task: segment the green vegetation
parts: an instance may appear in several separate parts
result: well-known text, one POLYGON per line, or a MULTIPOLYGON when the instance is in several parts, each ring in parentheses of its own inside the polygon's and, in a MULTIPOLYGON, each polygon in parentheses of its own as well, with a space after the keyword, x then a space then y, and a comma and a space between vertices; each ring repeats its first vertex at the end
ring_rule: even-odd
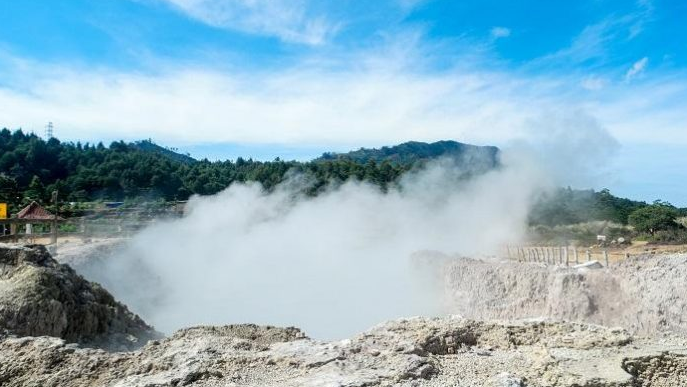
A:
POLYGON ((685 227, 684 209, 678 209, 667 203, 658 201, 650 205, 642 208, 632 213, 629 217, 629 223, 640 236, 650 242, 666 244, 687 244, 687 227, 685 227))
POLYGON ((613 196, 609 191, 605 189, 598 192, 591 190, 573 190, 569 188, 561 188, 551 192, 542 194, 536 202, 533 210, 530 215, 530 223, 552 227, 559 225, 566 225, 594 221, 610 221, 624 225, 628 224, 628 218, 634 211, 646 207, 646 203, 613 196))
POLYGON ((372 160, 363 164, 351 160, 343 159, 303 163, 276 159, 271 162, 263 162, 240 158, 235 161, 211 162, 207 160, 197 161, 187 156, 181 155, 156 145, 151 140, 134 143, 114 142, 108 147, 100 144, 63 143, 54 138, 45 141, 33 134, 3 129, 0 133, 0 201, 10 203, 10 212, 15 212, 22 206, 34 200, 44 203, 48 202, 52 191, 59 190, 61 200, 71 202, 143 200, 184 200, 193 194, 209 195, 217 193, 235 182, 257 181, 269 190, 287 178, 287 172, 291 171, 303 173, 309 177, 308 194, 316 194, 328 184, 335 184, 351 179, 368 181, 385 189, 394 184, 402 174, 412 168, 413 164, 395 164, 387 161, 379 162, 372 160))
MULTIPOLYGON (((494 147, 479 147, 451 141, 443 141, 431 144, 412 142, 379 149, 364 149, 342 154, 327 153, 312 162, 281 161, 263 162, 240 158, 234 161, 219 161, 197 160, 157 145, 150 140, 132 143, 114 142, 107 147, 102 144, 63 143, 55 138, 45 141, 33 134, 3 129, 0 133, 0 201, 9 203, 13 213, 32 200, 47 203, 53 190, 59 190, 61 201, 76 203, 60 213, 69 217, 69 211, 79 212, 92 208, 92 201, 123 201, 124 207, 144 204, 164 207, 165 201, 184 200, 193 194, 208 195, 217 193, 235 182, 259 182, 268 191, 294 174, 303 174, 308 182, 306 194, 315 195, 328 186, 351 180, 370 182, 385 190, 396 185, 403 174, 437 158, 450 157, 467 177, 498 167, 498 149, 494 147)), ((623 236, 627 234, 652 241, 678 242, 687 239, 687 229, 679 224, 678 218, 687 216, 687 210, 676 208, 667 203, 659 202, 652 204, 616 197, 607 190, 597 191, 563 188, 538 196, 530 216, 530 222, 536 235, 543 240, 593 240, 598 234, 623 236)))
POLYGON ((386 146, 379 149, 368 149, 362 148, 356 151, 341 154, 333 153, 326 153, 315 161, 348 160, 363 164, 373 161, 379 163, 387 161, 399 165, 405 165, 435 159, 441 157, 451 157, 470 167, 470 169, 488 170, 497 166, 499 149, 492 146, 477 146, 451 141, 439 141, 430 144, 412 141, 390 147, 386 146))
POLYGON ((627 242, 632 239, 645 240, 651 243, 676 244, 687 243, 687 228, 680 223, 687 210, 674 207, 669 203, 658 201, 650 205, 644 202, 615 197, 607 189, 596 192, 592 190, 573 190, 569 188, 562 188, 539 197, 530 215, 531 239, 542 243, 559 244, 569 241, 575 241, 584 245, 597 244, 596 235, 605 235, 609 242, 623 237, 627 242))
POLYGON ((539 224, 532 226, 529 238, 534 244, 555 245, 564 245, 574 242, 579 245, 587 246, 599 243, 597 240, 597 235, 605 235, 608 242, 617 241, 621 238, 626 242, 630 242, 631 238, 636 234, 628 226, 609 221, 589 221, 587 222, 562 225, 548 226, 539 224))
POLYGON ((639 209, 630 214, 628 220, 635 230, 653 235, 658 231, 674 229, 681 226, 676 222, 679 215, 679 213, 677 209, 667 204, 660 203, 656 203, 653 205, 647 206, 639 209))

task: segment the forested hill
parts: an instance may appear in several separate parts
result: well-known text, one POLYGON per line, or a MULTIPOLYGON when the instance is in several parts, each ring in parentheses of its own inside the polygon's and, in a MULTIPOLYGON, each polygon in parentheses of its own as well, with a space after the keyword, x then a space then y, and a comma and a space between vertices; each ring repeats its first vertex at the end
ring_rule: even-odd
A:
POLYGON ((219 192, 234 182, 258 181, 268 189, 283 181, 289 169, 308 174, 314 181, 308 192, 314 194, 329 182, 345 181, 349 179, 366 180, 385 189, 414 165, 408 163, 370 162, 364 164, 349 160, 334 160, 323 162, 301 162, 276 160, 269 162, 263 162, 240 158, 234 161, 221 161, 195 160, 190 157, 159 146, 148 140, 134 143, 114 142, 108 146, 101 144, 63 143, 54 138, 45 141, 36 135, 4 129, 0 131, 0 202, 9 202, 11 212, 33 199, 46 203, 52 191, 59 190, 60 200, 78 202, 98 200, 151 199, 184 200, 193 194, 207 195, 219 192))
POLYGON ((140 150, 148 152, 158 153, 162 155, 177 161, 184 163, 193 163, 197 161, 188 154, 182 154, 178 153, 176 149, 165 148, 154 143, 151 138, 147 140, 139 141, 129 144, 140 150))
POLYGON ((488 168, 494 168, 498 163, 499 148, 491 146, 478 146, 452 141, 441 141, 430 143, 412 141, 393 146, 385 146, 379 149, 370 149, 362 148, 358 150, 345 153, 325 153, 318 160, 349 160, 361 163, 372 161, 378 162, 389 161, 395 164, 406 164, 443 157, 449 157, 471 165, 478 164, 488 168))
MULTIPOLYGON (((268 190, 285 180, 288 170, 308 175, 313 183, 308 190, 308 194, 317 194, 326 184, 355 180, 363 180, 379 186, 384 190, 396 183, 401 175, 427 160, 448 155, 457 159, 461 167, 474 171, 497 165, 498 149, 493 147, 475 147, 450 141, 428 144, 412 142, 376 150, 361 150, 339 155, 329 154, 311 162, 284 161, 277 159, 267 162, 239 158, 234 161, 220 161, 196 160, 159 146, 148 140, 134 143, 115 142, 107 146, 100 144, 63 143, 54 138, 46 141, 33 134, 3 129, 0 133, 0 202, 8 202, 12 213, 33 200, 45 203, 49 201, 50 193, 57 189, 61 202, 81 202, 98 200, 113 201, 145 199, 184 200, 193 194, 207 195, 217 193, 235 182, 258 181, 268 190)), ((562 189, 541 199, 532 215, 532 222, 538 224, 564 224, 592 220, 611 220, 626 224, 629 213, 648 204, 615 197, 607 191, 596 192, 562 189)))

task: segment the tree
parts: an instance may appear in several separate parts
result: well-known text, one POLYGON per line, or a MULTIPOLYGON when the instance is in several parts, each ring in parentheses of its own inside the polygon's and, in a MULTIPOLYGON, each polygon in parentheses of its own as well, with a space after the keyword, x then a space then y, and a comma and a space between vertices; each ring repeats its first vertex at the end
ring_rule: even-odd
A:
POLYGON ((35 201, 41 202, 45 198, 45 188, 41 181, 39 177, 34 175, 27 189, 24 193, 24 197, 26 202, 35 201))
POLYGON ((679 214, 677 210, 674 207, 662 204, 655 204, 636 210, 629 215, 628 222, 638 231, 643 232, 647 232, 653 235, 656 231, 672 229, 678 226, 676 220, 679 214))
POLYGON ((0 172, 0 202, 9 203, 13 203, 19 195, 19 190, 16 181, 12 178, 0 172))

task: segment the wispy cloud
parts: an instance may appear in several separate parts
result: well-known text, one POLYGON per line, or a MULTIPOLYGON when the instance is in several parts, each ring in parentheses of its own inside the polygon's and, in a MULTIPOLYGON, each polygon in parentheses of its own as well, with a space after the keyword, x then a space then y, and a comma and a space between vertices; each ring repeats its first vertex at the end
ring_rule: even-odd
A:
POLYGON ((583 79, 581 84, 583 88, 593 91, 600 90, 604 88, 607 84, 607 80, 603 78, 596 76, 588 76, 583 79))
POLYGON ((631 67, 625 74, 625 82, 629 82, 638 77, 642 75, 646 69, 649 61, 648 57, 644 57, 634 63, 631 67))
POLYGON ((190 16, 203 22, 217 27, 231 29, 249 33, 276 37, 286 42, 299 43, 311 45, 318 45, 324 43, 338 28, 338 24, 329 20, 323 15, 313 11, 309 0, 164 0, 190 16))
POLYGON ((687 143, 687 113, 678 102, 687 99, 687 84, 681 76, 651 78, 653 82, 608 83, 601 89, 596 81, 585 82, 585 78, 552 74, 535 76, 508 70, 488 70, 463 58, 455 58, 456 65, 442 71, 426 71, 424 55, 410 50, 399 51, 377 49, 340 58, 336 62, 357 63, 356 67, 328 67, 317 61, 301 63, 285 69, 230 73, 201 67, 185 68, 170 67, 152 75, 113 71, 85 71, 24 61, 14 71, 22 74, 13 78, 23 80, 0 88, 0 125, 38 130, 48 121, 55 121, 62 137, 89 140, 108 138, 139 139, 143 133, 160 141, 180 143, 222 142, 314 145, 336 147, 389 144, 413 139, 428 141, 451 138, 472 142, 502 144, 523 135, 532 119, 546 114, 584 111, 621 139, 655 142, 667 136, 657 136, 657 131, 672 136, 670 141, 687 143), (591 100, 589 89, 596 89, 591 100), (658 128, 650 133, 646 127, 658 128))
POLYGON ((569 46, 538 59, 539 64, 544 63, 578 65, 584 63, 594 62, 602 64, 608 60, 609 53, 615 45, 624 43, 635 38, 642 33, 646 24, 652 17, 653 8, 638 3, 638 9, 634 12, 622 15, 613 15, 605 18, 593 24, 588 25, 574 38, 569 46))
POLYGON ((496 39, 508 37, 511 35, 511 30, 508 28, 504 27, 500 27, 496 26, 498 27, 493 27, 490 31, 492 38, 496 39))
POLYGON ((611 18, 592 25, 586 26, 579 35, 575 37, 570 46, 546 57, 543 59, 550 60, 561 60, 570 61, 574 63, 580 63, 592 59, 602 59, 606 54, 608 44, 619 36, 618 27, 624 25, 624 21, 620 19, 611 18))

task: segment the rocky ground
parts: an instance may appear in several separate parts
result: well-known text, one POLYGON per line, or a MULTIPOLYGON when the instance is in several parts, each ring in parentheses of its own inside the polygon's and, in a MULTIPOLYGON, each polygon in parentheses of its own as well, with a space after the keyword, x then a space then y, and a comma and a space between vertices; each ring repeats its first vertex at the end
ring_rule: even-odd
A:
POLYGON ((612 265, 607 269, 577 269, 560 266, 548 266, 541 264, 450 257, 435 253, 431 257, 436 262, 442 262, 437 274, 442 277, 447 311, 476 319, 517 319, 544 316, 550 318, 598 324, 606 326, 619 326, 639 335, 652 335, 658 332, 670 332, 687 335, 687 288, 684 283, 687 273, 687 254, 657 255, 636 256, 612 265))
POLYGON ((22 336, 38 336, 43 335, 63 338, 69 342, 78 342, 90 345, 118 349, 131 349, 143 345, 148 339, 160 336, 153 329, 137 316, 129 311, 126 306, 116 301, 111 294, 97 284, 87 281, 68 266, 56 262, 43 246, 20 246, 0 245, 0 329, 22 336))
POLYGON ((676 337, 659 340, 636 339, 621 329, 609 329, 591 325, 540 321, 514 323, 480 322, 458 318, 425 319, 414 318, 385 323, 349 340, 334 342, 318 342, 305 338, 299 330, 246 325, 192 328, 179 331, 167 339, 152 342, 136 352, 110 353, 100 350, 76 347, 56 338, 5 338, 0 341, 0 383, 4 386, 295 386, 481 386, 504 387, 531 386, 612 386, 616 387, 655 386, 680 386, 687 383, 687 342, 676 337))
POLYGON ((678 257, 630 262, 613 270, 580 270, 496 262, 434 257, 430 263, 444 277, 450 307, 484 318, 514 318, 515 314, 551 316, 559 320, 535 319, 513 321, 475 320, 459 317, 402 319, 385 323, 344 341, 323 342, 310 339, 298 329, 240 325, 185 328, 164 339, 154 338, 157 333, 99 286, 83 279, 67 266, 54 261, 42 246, 0 246, 0 333, 0 382, 0 386, 210 386, 298 386, 511 387, 563 386, 568 387, 674 387, 687 385, 687 336, 683 336, 684 265, 678 257), (608 328, 587 323, 564 322, 559 319, 599 320, 612 326, 617 321, 642 337, 621 328, 608 328), (126 351, 151 339, 143 348, 126 351), (652 295, 641 296, 640 289, 652 295), (643 334, 653 329, 651 337, 643 334))
POLYGON ((59 240, 58 244, 48 247, 49 251, 54 258, 61 263, 68 265, 80 273, 103 260, 107 260, 115 253, 124 247, 130 239, 124 238, 90 238, 86 239, 76 238, 71 239, 63 239, 59 240))

